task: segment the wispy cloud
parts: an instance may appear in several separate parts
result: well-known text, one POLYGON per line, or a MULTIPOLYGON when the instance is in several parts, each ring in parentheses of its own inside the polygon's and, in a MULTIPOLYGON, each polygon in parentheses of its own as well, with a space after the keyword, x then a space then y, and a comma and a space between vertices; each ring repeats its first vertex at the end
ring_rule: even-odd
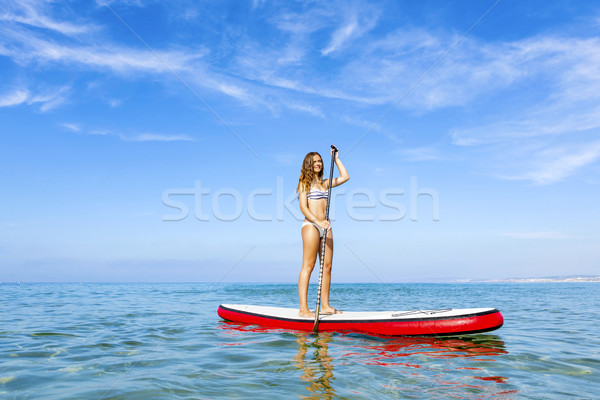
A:
POLYGON ((49 111, 61 105, 67 101, 68 95, 70 88, 65 86, 57 89, 52 92, 43 93, 32 96, 28 103, 33 104, 40 103, 40 111, 45 112, 49 111))
POLYGON ((344 18, 342 24, 333 31, 329 44, 320 51, 323 56, 327 56, 340 50, 347 46, 352 40, 356 39, 372 29, 376 26, 379 15, 379 10, 374 7, 361 7, 357 10, 358 5, 350 5, 350 9, 344 18))
POLYGON ((355 34, 358 28, 358 24, 355 18, 354 18, 340 28, 334 32, 332 39, 329 45, 321 51, 321 55, 327 55, 338 50, 345 42, 355 34))
POLYGON ((315 4, 315 7, 308 7, 300 12, 288 9, 283 9, 272 14, 268 21, 281 31, 293 36, 289 39, 294 42, 304 42, 309 35, 322 29, 327 26, 331 25, 331 18, 335 17, 333 10, 328 10, 326 3, 315 4))
POLYGON ((33 93, 27 89, 16 89, 9 93, 0 95, 0 107, 4 107, 17 106, 22 104, 33 105, 37 106, 41 112, 46 112, 55 108, 62 104, 66 101, 66 95, 70 88, 68 87, 59 87, 61 88, 46 89, 37 93, 33 93))
POLYGON ((187 135, 178 134, 174 135, 162 134, 148 133, 144 133, 133 136, 127 136, 119 135, 123 140, 128 141, 144 142, 153 141, 163 142, 182 141, 194 141, 194 139, 187 135))
POLYGON ((529 38, 507 47, 501 59, 493 64, 500 68, 511 71, 520 70, 520 74, 510 74, 508 90, 515 85, 524 91, 531 86, 531 96, 537 96, 525 107, 519 98, 514 99, 515 106, 502 114, 502 118, 476 127, 466 127, 454 129, 449 132, 454 144, 461 146, 478 146, 482 152, 489 152, 494 155, 489 159, 497 164, 494 175, 503 179, 520 179, 543 185, 561 181, 586 166, 596 162, 600 159, 600 148, 597 136, 600 130, 600 38, 589 39, 546 37, 529 38), (499 160, 512 160, 509 164, 499 160))
POLYGON ((70 131, 75 132, 81 132, 81 126, 80 124, 70 123, 61 123, 60 126, 70 131))
POLYGON ((46 29, 51 31, 60 33, 68 36, 91 32, 98 29, 95 25, 83 23, 79 25, 69 22, 56 20, 47 14, 51 11, 48 6, 53 2, 33 0, 25 0, 13 1, 9 0, 4 3, 0 13, 0 21, 9 22, 13 22, 38 28, 46 29))
MULTIPOLYGON (((59 63, 70 65, 83 65, 94 68, 108 69, 122 73, 141 71, 156 73, 163 73, 167 71, 167 67, 158 59, 147 51, 114 45, 96 46, 90 46, 74 44, 61 44, 41 38, 29 32, 14 30, 2 29, 6 40, 11 40, 11 46, 6 46, 2 49, 3 55, 10 57, 17 62, 24 65, 34 63, 38 64, 59 63)), ((167 61, 169 66, 177 70, 185 70, 191 68, 195 61, 202 57, 203 52, 199 50, 195 51, 191 49, 187 51, 167 51, 159 52, 161 58, 167 61)))
POLYGON ((454 129, 449 132, 454 144, 461 146, 485 145, 503 143, 509 141, 561 135, 567 133, 573 133, 591 130, 600 127, 600 108, 587 105, 578 110, 574 102, 562 102, 554 104, 541 104, 524 111, 516 111, 512 119, 500 121, 481 126, 464 129, 454 129))
POLYGON ((29 97, 29 91, 21 89, 18 89, 11 92, 0 95, 0 107, 8 107, 17 105, 25 103, 29 97))
POLYGON ((541 185, 551 184, 562 180, 576 172, 577 170, 600 160, 600 141, 594 142, 586 142, 575 145, 555 145, 547 149, 534 153, 529 154, 531 158, 527 164, 521 168, 522 172, 514 174, 501 175, 500 178, 511 180, 526 180, 541 185))
POLYGON ((285 105, 290 109, 299 111, 304 112, 311 115, 323 118, 325 115, 323 111, 318 107, 308 104, 303 104, 295 102, 290 103, 285 105))
POLYGON ((95 1, 97 5, 103 7, 101 6, 111 5, 115 3, 119 3, 120 4, 129 6, 142 7, 144 6, 144 2, 141 0, 95 0, 95 1))
POLYGON ((147 133, 127 134, 113 130, 99 129, 85 129, 82 125, 77 123, 66 122, 59 125, 64 129, 76 133, 84 135, 99 136, 115 136, 124 141, 131 142, 166 142, 189 141, 195 141, 194 137, 184 134, 147 133))
POLYGON ((170 76, 175 72, 184 78, 189 83, 212 90, 248 103, 259 104, 264 103, 262 96, 249 88, 248 83, 244 83, 238 79, 213 70, 204 60, 209 50, 202 48, 190 48, 170 50, 158 50, 153 53, 147 50, 106 43, 102 46, 86 45, 75 43, 59 43, 38 36, 28 31, 0 27, 0 33, 4 33, 4 44, 0 37, 0 55, 8 56, 18 63, 25 66, 54 64, 74 68, 83 66, 98 71, 111 71, 129 78, 139 73, 170 76))

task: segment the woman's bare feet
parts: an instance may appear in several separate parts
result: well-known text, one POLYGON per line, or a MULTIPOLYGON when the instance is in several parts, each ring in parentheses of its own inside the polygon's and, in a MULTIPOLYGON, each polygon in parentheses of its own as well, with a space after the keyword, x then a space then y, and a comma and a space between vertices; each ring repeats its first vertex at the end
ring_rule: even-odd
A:
POLYGON ((301 317, 307 317, 314 318, 315 316, 315 314, 310 311, 306 311, 300 310, 298 314, 301 317))
POLYGON ((320 309, 320 314, 330 315, 335 314, 342 314, 342 312, 334 308, 330 307, 324 307, 320 309))

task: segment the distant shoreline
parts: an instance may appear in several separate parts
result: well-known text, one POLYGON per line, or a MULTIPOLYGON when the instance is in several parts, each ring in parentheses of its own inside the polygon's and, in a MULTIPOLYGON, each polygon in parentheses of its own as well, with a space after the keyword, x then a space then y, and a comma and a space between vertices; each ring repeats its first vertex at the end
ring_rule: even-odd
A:
POLYGON ((567 276, 565 277, 548 277, 526 278, 517 278, 495 279, 476 279, 462 280, 462 282, 475 283, 561 283, 559 282, 567 283, 590 282, 600 282, 600 276, 567 276))

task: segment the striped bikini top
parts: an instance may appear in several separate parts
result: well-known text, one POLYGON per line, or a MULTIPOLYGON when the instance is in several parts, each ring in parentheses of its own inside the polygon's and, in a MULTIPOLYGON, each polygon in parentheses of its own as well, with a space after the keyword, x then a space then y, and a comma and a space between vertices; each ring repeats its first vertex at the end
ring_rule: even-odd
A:
POLYGON ((328 195, 328 191, 323 191, 316 189, 311 189, 307 196, 308 201, 309 200, 315 200, 326 199, 328 195))

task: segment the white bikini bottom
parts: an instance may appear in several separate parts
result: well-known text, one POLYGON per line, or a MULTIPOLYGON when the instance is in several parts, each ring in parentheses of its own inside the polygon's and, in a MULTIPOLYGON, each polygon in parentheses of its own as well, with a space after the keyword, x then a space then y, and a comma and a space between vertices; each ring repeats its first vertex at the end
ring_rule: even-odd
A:
MULTIPOLYGON (((302 225, 302 227, 309 225, 314 225, 312 226, 316 227, 319 232, 319 237, 321 238, 323 237, 325 233, 325 229, 310 221, 307 221, 305 220, 302 225)), ((331 229, 330 227, 329 229, 331 229)))

